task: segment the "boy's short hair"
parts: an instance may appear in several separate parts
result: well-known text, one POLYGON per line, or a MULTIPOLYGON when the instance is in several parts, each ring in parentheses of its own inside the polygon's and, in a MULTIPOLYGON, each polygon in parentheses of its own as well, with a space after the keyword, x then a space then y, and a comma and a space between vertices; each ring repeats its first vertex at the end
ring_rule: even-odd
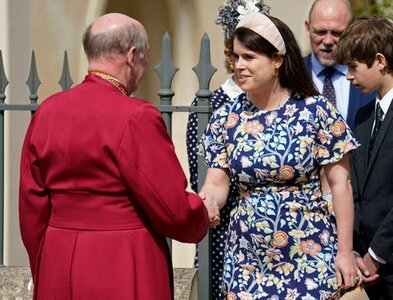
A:
POLYGON ((387 61, 387 69, 389 73, 393 73, 393 20, 388 18, 373 16, 369 16, 367 17, 362 17, 354 21, 343 33, 339 40, 335 54, 336 61, 341 64, 347 64, 353 62, 355 60, 366 64, 370 69, 378 52, 384 55, 387 61))

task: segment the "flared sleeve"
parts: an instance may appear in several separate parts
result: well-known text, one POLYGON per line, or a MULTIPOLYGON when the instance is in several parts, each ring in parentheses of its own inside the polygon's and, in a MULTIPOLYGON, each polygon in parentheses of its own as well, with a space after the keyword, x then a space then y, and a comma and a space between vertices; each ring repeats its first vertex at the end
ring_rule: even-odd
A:
POLYGON ((215 168, 229 168, 227 151, 225 143, 225 127, 228 120, 231 116, 229 116, 225 105, 220 108, 216 110, 210 119, 207 127, 205 131, 200 140, 198 148, 198 154, 204 157, 205 163, 208 167, 215 168))
POLYGON ((316 127, 316 141, 313 153, 314 158, 320 166, 334 163, 342 159, 344 155, 360 146, 354 137, 350 128, 343 117, 331 103, 327 99, 322 96, 315 97, 306 99, 306 101, 316 101, 313 106, 315 110, 314 113, 314 123, 316 127))

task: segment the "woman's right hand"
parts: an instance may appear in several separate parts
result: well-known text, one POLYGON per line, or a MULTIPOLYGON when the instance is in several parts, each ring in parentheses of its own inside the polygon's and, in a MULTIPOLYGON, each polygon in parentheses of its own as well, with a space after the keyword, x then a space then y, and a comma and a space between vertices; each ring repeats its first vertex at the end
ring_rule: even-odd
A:
POLYGON ((199 195, 203 200, 205 206, 208 212, 209 220, 209 228, 214 228, 219 224, 220 220, 219 215, 220 217, 219 208, 217 201, 215 201, 212 196, 207 195, 203 192, 200 192, 199 195))
POLYGON ((352 251, 338 251, 335 262, 335 267, 338 287, 344 284, 346 290, 347 289, 361 284, 363 279, 362 274, 358 267, 354 256, 352 251))

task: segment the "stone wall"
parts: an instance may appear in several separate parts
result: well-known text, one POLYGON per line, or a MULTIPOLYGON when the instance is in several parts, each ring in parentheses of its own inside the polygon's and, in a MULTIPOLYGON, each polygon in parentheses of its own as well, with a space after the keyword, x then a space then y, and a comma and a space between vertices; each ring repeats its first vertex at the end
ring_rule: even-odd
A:
MULTIPOLYGON (((0 267, 0 300, 30 300, 32 297, 32 288, 30 270, 28 267, 0 267)), ((174 268, 175 294, 175 300, 197 300, 197 270, 189 268, 174 268)))

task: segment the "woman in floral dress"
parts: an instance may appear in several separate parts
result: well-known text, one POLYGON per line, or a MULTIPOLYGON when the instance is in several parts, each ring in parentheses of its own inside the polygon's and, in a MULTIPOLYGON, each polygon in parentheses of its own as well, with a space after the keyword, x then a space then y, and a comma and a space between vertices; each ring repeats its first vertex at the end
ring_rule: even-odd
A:
POLYGON ((278 19, 254 12, 245 16, 239 23, 235 32, 234 44, 235 66, 239 75, 239 83, 244 93, 224 105, 213 114, 200 145, 201 150, 209 167, 202 191, 206 196, 214 198, 222 208, 227 198, 231 177, 237 182, 239 196, 237 205, 232 211, 225 254, 223 280, 224 293, 228 299, 328 299, 341 284, 350 287, 357 283, 359 273, 352 252, 353 207, 350 180, 348 152, 358 146, 342 116, 324 97, 318 94, 304 65, 300 50, 290 29, 278 19), (324 165, 332 189, 334 209, 321 196, 319 172, 324 165))
MULTIPOLYGON (((240 95, 242 91, 236 82, 233 65, 233 44, 232 37, 238 23, 243 14, 252 11, 259 11, 268 14, 271 9, 261 0, 226 0, 223 5, 219 8, 216 24, 221 25, 224 32, 224 44, 225 68, 230 75, 222 85, 212 93, 210 100, 213 112, 231 99, 235 98, 240 95)), ((214 228, 210 229, 211 237, 211 244, 210 248, 211 254, 211 293, 212 299, 220 299, 225 245, 228 234, 228 228, 230 217, 230 212, 236 205, 237 198, 236 194, 237 190, 233 183, 225 205, 220 212, 220 223, 214 228)), ((190 177, 190 186, 196 192, 198 192, 198 116, 197 112, 191 112, 188 119, 186 135, 187 149, 190 177)), ((196 249, 195 266, 198 267, 198 246, 196 249)), ((198 106, 198 96, 192 102, 191 106, 198 106)))

